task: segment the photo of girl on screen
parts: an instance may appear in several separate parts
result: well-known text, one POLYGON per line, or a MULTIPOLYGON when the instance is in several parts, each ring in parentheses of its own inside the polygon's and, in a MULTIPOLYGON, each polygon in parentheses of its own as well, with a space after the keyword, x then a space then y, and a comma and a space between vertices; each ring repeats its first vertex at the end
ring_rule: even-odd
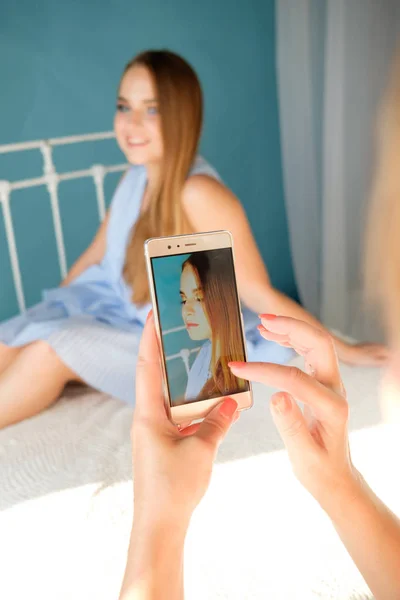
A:
POLYGON ((188 334, 192 340, 204 341, 196 358, 190 369, 185 395, 185 402, 200 400, 242 392, 248 389, 248 383, 233 376, 228 366, 229 361, 244 360, 244 351, 231 251, 227 248, 193 253, 182 265, 180 284, 180 293, 182 308, 182 318, 188 334))

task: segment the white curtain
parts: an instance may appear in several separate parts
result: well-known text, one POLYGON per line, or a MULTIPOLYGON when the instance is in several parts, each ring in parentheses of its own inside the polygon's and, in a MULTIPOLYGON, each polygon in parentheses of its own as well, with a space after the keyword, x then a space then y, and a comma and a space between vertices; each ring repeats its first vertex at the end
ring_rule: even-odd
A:
POLYGON ((394 0, 276 0, 277 66, 284 186, 293 260, 300 296, 305 306, 328 326, 359 339, 380 339, 379 327, 362 307, 362 243, 374 155, 374 129, 377 107, 387 80, 388 70, 396 44, 400 21, 400 2, 394 0))

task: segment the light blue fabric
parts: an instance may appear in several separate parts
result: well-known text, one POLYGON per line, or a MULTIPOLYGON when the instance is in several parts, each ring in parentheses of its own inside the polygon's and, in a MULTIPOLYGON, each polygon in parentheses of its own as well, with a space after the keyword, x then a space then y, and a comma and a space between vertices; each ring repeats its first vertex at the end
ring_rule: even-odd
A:
POLYGON ((199 395, 203 387, 211 376, 211 370, 212 346, 209 340, 203 344, 198 353, 189 371, 187 385, 185 393, 185 399, 189 401, 195 400, 199 395))
MULTIPOLYGON (((138 307, 130 302, 131 290, 124 281, 123 272, 126 251, 133 225, 138 217, 147 179, 145 167, 131 165, 116 191, 111 206, 107 234, 106 252, 101 264, 88 267, 70 286, 43 291, 43 301, 21 315, 0 324, 0 342, 13 346, 21 346, 37 340, 47 340, 63 361, 82 379, 93 387, 133 404, 134 400, 134 376, 139 342, 142 330, 150 305, 138 307)), ((246 311, 245 322, 250 360, 268 360, 284 363, 292 354, 274 344, 262 341, 254 327, 259 322, 256 316, 246 311)), ((190 174, 205 174, 220 179, 214 169, 198 156, 190 174)))

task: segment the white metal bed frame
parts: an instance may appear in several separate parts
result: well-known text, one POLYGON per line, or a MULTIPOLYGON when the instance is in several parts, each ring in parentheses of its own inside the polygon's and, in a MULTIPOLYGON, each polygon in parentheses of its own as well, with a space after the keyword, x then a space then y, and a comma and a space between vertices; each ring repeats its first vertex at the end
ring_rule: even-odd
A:
MULTIPOLYGON (((59 206, 58 187, 60 182, 88 177, 92 178, 95 186, 97 203, 100 222, 105 218, 106 210, 104 187, 104 179, 107 174, 121 172, 128 168, 127 164, 106 165, 96 164, 87 169, 66 172, 61 174, 57 173, 53 158, 53 149, 58 146, 80 143, 100 141, 115 138, 113 131, 54 138, 27 142, 0 145, 0 154, 6 154, 30 150, 40 150, 43 161, 43 174, 39 177, 14 181, 0 180, 0 203, 3 211, 6 236, 14 284, 19 308, 22 313, 26 310, 26 303, 10 206, 11 194, 16 190, 45 186, 49 193, 61 278, 67 276, 67 267, 65 246, 59 206)), ((183 349, 179 353, 167 356, 167 360, 182 359, 187 373, 189 372, 189 359, 191 354, 198 352, 199 348, 191 349, 183 349)), ((164 331, 164 335, 172 334, 184 329, 183 326, 164 331)))

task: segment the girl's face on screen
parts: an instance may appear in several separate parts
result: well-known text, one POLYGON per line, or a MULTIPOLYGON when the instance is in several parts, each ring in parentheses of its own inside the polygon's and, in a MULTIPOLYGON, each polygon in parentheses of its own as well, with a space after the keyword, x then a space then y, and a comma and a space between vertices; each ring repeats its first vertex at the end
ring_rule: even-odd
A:
POLYGON ((204 306, 204 294, 199 282, 193 269, 190 265, 186 265, 183 270, 181 275, 180 290, 182 309, 182 316, 184 323, 189 335, 192 340, 198 340, 211 339, 212 333, 209 321, 204 306))

